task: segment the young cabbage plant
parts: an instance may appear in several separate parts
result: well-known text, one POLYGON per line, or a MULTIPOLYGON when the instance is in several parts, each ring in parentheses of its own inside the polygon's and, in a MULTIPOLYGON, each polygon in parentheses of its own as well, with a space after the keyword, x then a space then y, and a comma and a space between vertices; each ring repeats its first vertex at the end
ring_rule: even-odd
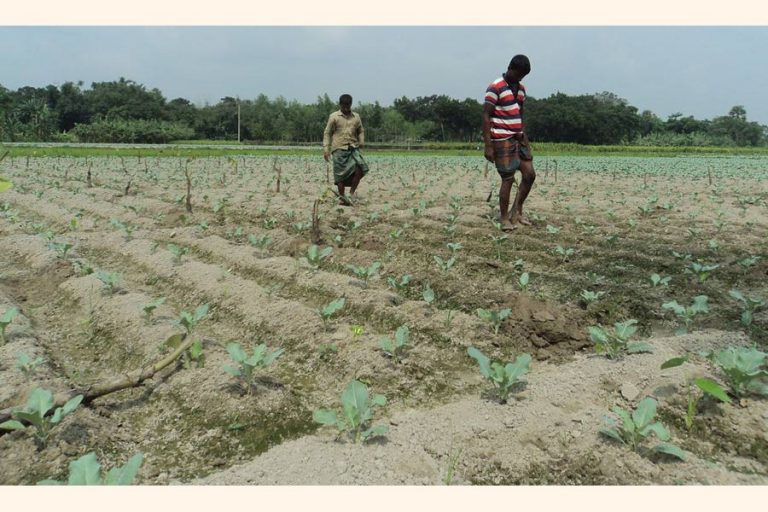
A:
POLYGON ((518 286, 520 290, 524 292, 527 291, 529 285, 530 279, 530 274, 527 272, 523 272, 518 279, 518 286))
POLYGON ((44 363, 44 358, 41 356, 33 360, 25 353, 19 353, 16 365, 16 367, 24 376, 27 381, 31 380, 36 370, 40 365, 44 363))
POLYGON ((721 351, 705 353, 706 357, 711 361, 724 373, 731 391, 735 396, 740 398, 749 394, 768 395, 768 354, 753 347, 729 347, 721 351))
POLYGON ((12 307, 7 309, 0 318, 0 346, 6 342, 6 337, 5 332, 7 327, 11 324, 18 314, 19 312, 18 308, 12 307))
POLYGON ((433 303, 434 303, 436 299, 436 295, 433 289, 427 284, 424 288, 422 296, 427 305, 431 307, 433 303))
POLYGON ((366 288, 370 279, 376 276, 381 265, 380 261, 375 261, 369 267, 362 266, 348 265, 347 267, 353 272, 356 277, 362 281, 366 288))
POLYGON ((555 253, 562 257, 561 263, 567 262, 570 257, 574 254, 574 248, 564 248, 560 245, 558 245, 555 250, 555 253))
POLYGON ((595 292, 587 290, 582 290, 580 296, 584 302, 584 303, 588 305, 601 299, 606 293, 605 291, 601 291, 595 292))
POLYGON ((662 304, 662 309, 672 311, 684 322, 684 326, 682 326, 674 332, 678 335, 686 334, 690 331, 696 317, 701 314, 709 312, 708 305, 708 297, 704 295, 693 297, 692 305, 686 307, 679 304, 676 300, 662 304))
POLYGON ((530 367, 531 357, 527 352, 520 355, 512 362, 506 364, 490 359, 473 346, 468 347, 468 355, 477 361, 482 375, 493 383, 498 398, 502 403, 506 403, 509 394, 515 386, 521 382, 519 378, 528 373, 530 367))
POLYGON ((95 273, 95 277, 104 284, 104 288, 109 294, 113 294, 116 291, 121 280, 121 274, 114 272, 99 271, 95 273))
POLYGON ((741 303, 744 309, 741 314, 740 322, 743 327, 748 327, 752 324, 754 312, 759 308, 765 305, 766 301, 759 297, 746 297, 738 289, 733 289, 729 291, 729 295, 736 300, 741 303))
POLYGON ((167 250, 172 254, 173 258, 173 262, 176 266, 181 263, 182 257, 189 253, 189 247, 182 247, 172 243, 168 243, 167 246, 167 250))
POLYGON ((653 287, 664 286, 668 286, 671 279, 668 275, 667 277, 661 277, 658 273, 654 273, 649 278, 653 287))
POLYGON ((135 228, 124 223, 114 218, 110 218, 109 224, 122 232, 124 237, 125 241, 129 241, 132 239, 132 235, 135 228))
POLYGON ((267 348, 267 345, 263 343, 255 347, 250 357, 239 343, 232 342, 227 345, 227 350, 232 360, 240 366, 236 368, 229 366, 225 366, 224 370, 231 375, 240 380, 248 394, 250 395, 255 384, 256 370, 265 368, 278 358, 285 350, 281 348, 270 352, 267 348))
MULTIPOLYGON (((183 311, 180 314, 178 324, 185 328, 188 336, 192 336, 195 329, 199 323, 208 312, 209 308, 209 304, 204 304, 197 307, 194 313, 183 311)), ((195 363, 198 368, 204 366, 204 357, 202 341, 200 339, 196 339, 185 353, 183 363, 186 368, 190 368, 192 363, 195 363)))
POLYGON ((394 341, 388 337, 385 336, 380 338, 379 343, 380 346, 386 355, 392 358, 395 363, 399 363, 406 346, 408 344, 410 337, 410 333, 409 329, 406 325, 402 325, 395 331, 394 341))
POLYGON ((308 249, 307 253, 306 262, 311 266, 316 269, 321 267, 324 262, 330 257, 333 251, 332 247, 328 246, 322 249, 320 249, 318 245, 312 244, 308 249))
POLYGON ((366 441, 374 437, 383 435, 388 432, 388 425, 382 425, 370 426, 372 418, 373 420, 374 407, 383 407, 386 403, 386 398, 380 394, 376 394, 369 398, 369 389, 361 381, 353 380, 346 387, 341 396, 342 415, 338 415, 336 411, 325 409, 314 410, 313 419, 318 424, 336 427, 340 436, 345 433, 353 437, 355 442, 366 441))
POLYGON ((162 297, 155 300, 150 303, 142 305, 141 308, 144 314, 147 321, 151 320, 152 315, 157 307, 161 306, 165 302, 166 298, 162 297))
POLYGON ((636 333, 638 320, 630 319, 623 322, 615 322, 613 331, 607 329, 601 326, 591 326, 587 328, 591 339, 595 344, 596 353, 600 354, 605 353, 608 358, 613 359, 617 358, 625 353, 629 354, 653 352, 653 348, 650 344, 643 342, 628 343, 628 340, 636 333))
POLYGON ((249 243, 254 247, 258 249, 262 253, 260 254, 265 254, 272 242, 272 237, 266 234, 259 235, 249 234, 247 238, 249 243))
MULTIPOLYGON (((725 403, 731 403, 731 400, 727 393, 718 383, 711 379, 705 378, 697 378, 691 380, 687 385, 688 402, 685 420, 686 428, 690 431, 697 413, 699 400, 705 395, 711 396, 725 403)), ((666 369, 679 366, 688 360, 688 356, 674 357, 661 365, 661 369, 666 369)))
POLYGON ((498 334, 501 323, 511 314, 511 309, 507 308, 499 310, 494 310, 478 308, 476 311, 477 316, 482 319, 488 321, 492 324, 494 330, 494 334, 498 334))
POLYGON ((346 301, 347 300, 343 297, 336 299, 319 309, 317 311, 323 322, 324 328, 327 332, 329 329, 331 317, 339 311, 345 306, 346 301))
POLYGON ((457 259, 453 256, 446 260, 444 260, 440 257, 436 255, 433 255, 433 258, 437 265, 440 270, 446 273, 450 271, 457 259))
POLYGON ((70 399, 61 407, 56 408, 51 415, 47 415, 55 406, 53 392, 42 388, 35 388, 29 397, 26 405, 23 409, 12 411, 12 420, 1 423, 0 428, 8 430, 22 430, 26 428, 25 422, 35 427, 35 438, 40 450, 46 445, 52 428, 61 422, 65 417, 76 409, 83 399, 83 395, 78 395, 70 399))
POLYGON ((401 276, 399 280, 394 277, 388 277, 387 282, 389 286, 397 291, 401 291, 405 289, 411 281, 412 277, 409 273, 405 275, 401 276))
POLYGON ((497 260, 501 261, 501 248, 503 244, 510 236, 503 234, 498 236, 490 235, 487 236, 493 241, 496 251, 497 260))
POLYGON ((64 482, 50 479, 39 481, 36 485, 131 485, 135 479, 139 469, 143 461, 143 453, 138 453, 133 456, 122 466, 117 466, 102 475, 101 472, 101 467, 94 452, 90 452, 69 464, 69 473, 68 480, 64 482))
POLYGON ((656 415, 657 402, 649 397, 642 400, 634 411, 628 411, 616 406, 612 410, 620 420, 620 422, 613 418, 607 418, 610 427, 601 429, 600 433, 630 447, 634 451, 639 451, 643 442, 653 434, 662 442, 651 448, 656 452, 666 454, 685 460, 685 452, 678 447, 667 442, 671 437, 665 426, 659 422, 653 422, 656 415))
POLYGON ((51 241, 49 245, 50 248, 57 252, 60 257, 66 259, 68 252, 73 248, 73 244, 69 242, 59 242, 51 241))
POLYGON ((695 275, 698 279, 700 283, 705 282, 710 276, 712 272, 720 267, 720 264, 708 265, 703 264, 696 262, 692 262, 689 266, 684 269, 685 274, 686 273, 695 275))

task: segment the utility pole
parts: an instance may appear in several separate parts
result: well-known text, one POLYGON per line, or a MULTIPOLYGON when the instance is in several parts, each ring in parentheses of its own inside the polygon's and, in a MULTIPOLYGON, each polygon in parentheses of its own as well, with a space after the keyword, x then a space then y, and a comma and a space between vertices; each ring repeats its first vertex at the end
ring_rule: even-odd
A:
POLYGON ((239 97, 238 96, 237 103, 237 140, 238 144, 240 143, 241 139, 241 126, 240 105, 239 97))

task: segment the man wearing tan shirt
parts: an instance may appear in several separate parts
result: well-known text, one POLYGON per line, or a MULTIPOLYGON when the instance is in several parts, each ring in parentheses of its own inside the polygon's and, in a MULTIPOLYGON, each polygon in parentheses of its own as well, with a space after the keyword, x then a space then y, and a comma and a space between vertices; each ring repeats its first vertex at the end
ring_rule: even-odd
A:
POLYGON ((339 110, 330 114, 324 133, 323 142, 324 160, 329 161, 332 156, 333 162, 334 182, 337 186, 340 204, 348 206, 352 204, 345 194, 345 187, 350 186, 350 194, 354 196, 360 181, 369 170, 368 165, 363 158, 360 149, 364 142, 364 129, 359 115, 351 111, 352 97, 348 94, 343 94, 339 99, 339 110))

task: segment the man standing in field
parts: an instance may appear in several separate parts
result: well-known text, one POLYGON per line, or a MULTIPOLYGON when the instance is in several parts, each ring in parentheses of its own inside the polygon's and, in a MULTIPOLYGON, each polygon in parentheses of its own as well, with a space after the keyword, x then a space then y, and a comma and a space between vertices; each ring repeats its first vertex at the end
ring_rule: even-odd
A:
POLYGON ((520 225, 531 225, 523 214, 523 204, 530 191, 535 179, 532 157, 527 137, 523 129, 523 108, 525 100, 525 87, 520 82, 530 71, 530 60, 524 55, 516 55, 511 60, 507 70, 502 76, 491 83, 486 90, 483 114, 484 155, 487 160, 494 163, 502 181, 499 192, 500 222, 504 231, 512 231, 520 225), (511 210, 509 208, 509 196, 515 173, 519 168, 522 176, 511 210))
POLYGON ((333 162, 334 183, 337 185, 340 204, 348 206, 352 204, 345 194, 345 187, 350 186, 350 195, 354 196, 360 181, 369 170, 368 165, 363 158, 360 149, 364 143, 364 129, 359 115, 351 111, 352 97, 348 94, 342 94, 339 99, 339 110, 330 114, 324 133, 323 142, 324 159, 328 161, 332 156, 333 162))

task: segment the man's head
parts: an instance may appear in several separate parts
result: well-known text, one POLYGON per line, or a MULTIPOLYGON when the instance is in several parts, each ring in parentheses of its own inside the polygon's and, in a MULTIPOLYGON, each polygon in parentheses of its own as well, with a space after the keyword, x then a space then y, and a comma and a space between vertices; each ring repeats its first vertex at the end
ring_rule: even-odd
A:
POLYGON ((352 100, 352 96, 348 94, 342 94, 339 99, 339 107, 343 114, 347 115, 351 112, 352 100))
POLYGON ((507 77, 513 81, 518 82, 528 74, 529 74, 531 69, 530 62, 527 56, 519 54, 512 58, 509 64, 507 72, 507 77))

